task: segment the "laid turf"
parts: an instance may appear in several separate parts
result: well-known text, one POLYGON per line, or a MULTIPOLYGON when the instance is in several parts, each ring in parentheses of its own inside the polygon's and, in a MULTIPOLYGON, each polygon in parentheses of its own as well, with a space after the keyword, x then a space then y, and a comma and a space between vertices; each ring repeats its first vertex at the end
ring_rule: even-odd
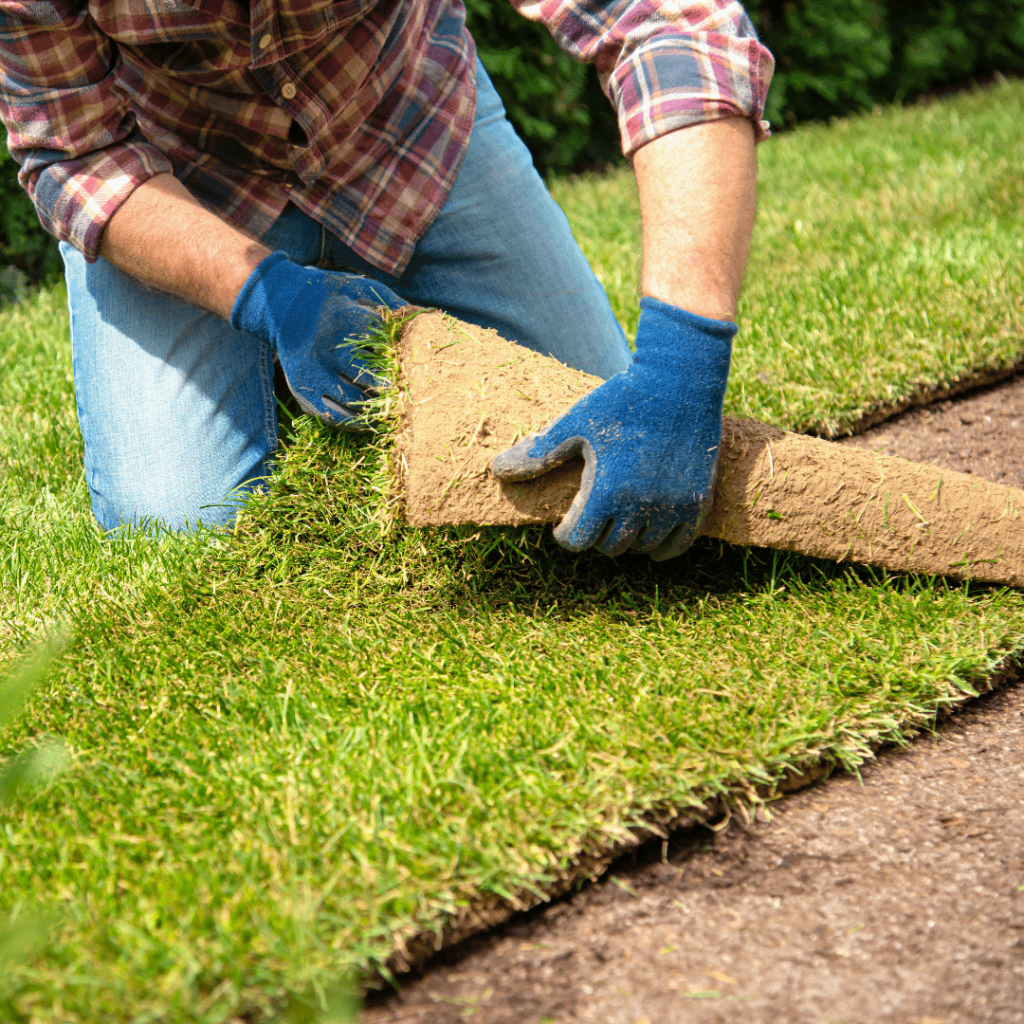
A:
MULTIPOLYGON (((61 295, 55 290, 0 314, 0 612, 8 664, 46 633, 61 632, 65 645, 1 741, 9 753, 60 736, 64 764, 0 808, 0 924, 54 911, 62 919, 36 954, 1 966, 0 1017, 38 1021, 312 1020, 341 978, 385 963, 402 945, 487 901, 531 896, 573 871, 577 857, 617 843, 633 827, 717 798, 737 810, 758 804, 755 787, 824 757, 855 766, 879 740, 902 738, 1024 645, 1024 605, 1016 592, 880 574, 703 541, 676 563, 566 555, 540 531, 411 531, 394 522, 383 493, 383 438, 368 444, 301 422, 271 494, 253 502, 232 538, 100 538, 91 521, 81 473, 61 295)), ((1013 86, 779 138, 762 147, 760 236, 749 273, 729 409, 801 429, 840 430, 870 409, 1016 361, 1024 348, 1013 275, 1020 279, 1023 240, 1016 226, 1024 88, 1013 86)), ((559 183, 557 191, 626 322, 635 303, 636 215, 626 175, 559 183)))
MULTIPOLYGON (((1024 181, 1019 169, 1024 146, 1018 127, 1024 108, 1024 86, 1015 83, 899 113, 887 112, 779 136, 759 147, 759 206, 757 228, 738 319, 741 324, 726 403, 730 411, 797 429, 830 435, 844 432, 866 414, 1020 361, 1024 314, 1019 298, 1024 260, 1024 234, 1020 229, 1024 181)), ((639 215, 632 175, 625 169, 617 174, 557 183, 553 189, 626 325, 635 331, 639 215)))

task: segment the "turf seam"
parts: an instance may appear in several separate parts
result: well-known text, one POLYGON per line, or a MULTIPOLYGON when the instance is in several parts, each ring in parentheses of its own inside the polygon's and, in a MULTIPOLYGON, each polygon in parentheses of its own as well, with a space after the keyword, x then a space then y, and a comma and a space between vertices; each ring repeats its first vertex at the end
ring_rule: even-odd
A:
POLYGON ((829 440, 860 435, 877 426, 897 418, 905 412, 951 398, 965 398, 988 387, 1005 381, 1024 371, 1024 354, 1011 364, 993 367, 983 367, 942 387, 924 387, 911 393, 904 399, 875 407, 845 427, 833 432, 820 428, 812 428, 805 431, 808 435, 829 440))

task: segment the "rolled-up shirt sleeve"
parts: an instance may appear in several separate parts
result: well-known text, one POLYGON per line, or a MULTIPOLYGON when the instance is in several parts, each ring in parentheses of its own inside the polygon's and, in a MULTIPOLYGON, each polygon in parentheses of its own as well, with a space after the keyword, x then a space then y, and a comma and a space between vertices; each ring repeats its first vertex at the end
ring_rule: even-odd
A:
POLYGON ((15 2, 0 0, 0 115, 7 130, 9 151, 19 164, 19 181, 32 199, 41 222, 51 234, 76 246, 91 261, 96 259, 102 231, 117 208, 141 182, 173 168, 165 156, 142 139, 127 101, 117 87, 118 54, 116 44, 101 32, 88 16, 87 7, 72 0, 49 2, 15 2))
POLYGON ((758 41, 752 22, 739 2, 688 3, 684 0, 510 0, 522 15, 545 25, 561 48, 578 60, 595 63, 605 91, 617 111, 623 152, 627 157, 647 142, 678 128, 727 117, 740 116, 753 120, 758 140, 768 135, 768 124, 761 119, 774 65, 772 54, 758 41))

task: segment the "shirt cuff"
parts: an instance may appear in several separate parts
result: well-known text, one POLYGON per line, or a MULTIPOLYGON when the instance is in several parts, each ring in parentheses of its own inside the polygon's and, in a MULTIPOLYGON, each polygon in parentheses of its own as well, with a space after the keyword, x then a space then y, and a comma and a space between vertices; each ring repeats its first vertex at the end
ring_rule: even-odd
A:
POLYGON ((58 239, 66 241, 82 252, 88 262, 97 260, 102 233, 113 214, 139 185, 158 174, 174 171, 171 162, 158 150, 143 141, 130 141, 115 145, 79 158, 51 163, 27 181, 28 190, 43 226, 58 239))
POLYGON ((739 38, 713 33, 686 35, 668 29, 649 38, 612 72, 608 86, 618 113, 623 153, 628 157, 645 144, 676 129, 738 115, 753 120, 757 142, 769 136, 769 124, 762 119, 768 89, 774 68, 774 59, 769 51, 754 38, 739 38))

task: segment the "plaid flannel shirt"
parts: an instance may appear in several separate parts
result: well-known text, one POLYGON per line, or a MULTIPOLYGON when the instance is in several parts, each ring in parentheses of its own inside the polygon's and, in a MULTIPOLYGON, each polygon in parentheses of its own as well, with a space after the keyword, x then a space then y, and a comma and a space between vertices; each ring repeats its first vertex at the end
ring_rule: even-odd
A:
MULTIPOLYGON (((78 0, 0 0, 0 111, 19 173, 45 228, 95 260, 105 223, 136 186, 158 173, 171 171, 203 202, 256 237, 268 230, 289 199, 383 271, 399 275, 452 188, 470 136, 475 108, 474 45, 465 28, 462 0, 78 0)), ((773 65, 739 2, 682 3, 678 0, 510 0, 524 16, 542 22, 573 57, 594 61, 619 115, 624 154, 674 128, 734 114, 753 118, 761 138, 768 128, 760 120, 773 65)))

